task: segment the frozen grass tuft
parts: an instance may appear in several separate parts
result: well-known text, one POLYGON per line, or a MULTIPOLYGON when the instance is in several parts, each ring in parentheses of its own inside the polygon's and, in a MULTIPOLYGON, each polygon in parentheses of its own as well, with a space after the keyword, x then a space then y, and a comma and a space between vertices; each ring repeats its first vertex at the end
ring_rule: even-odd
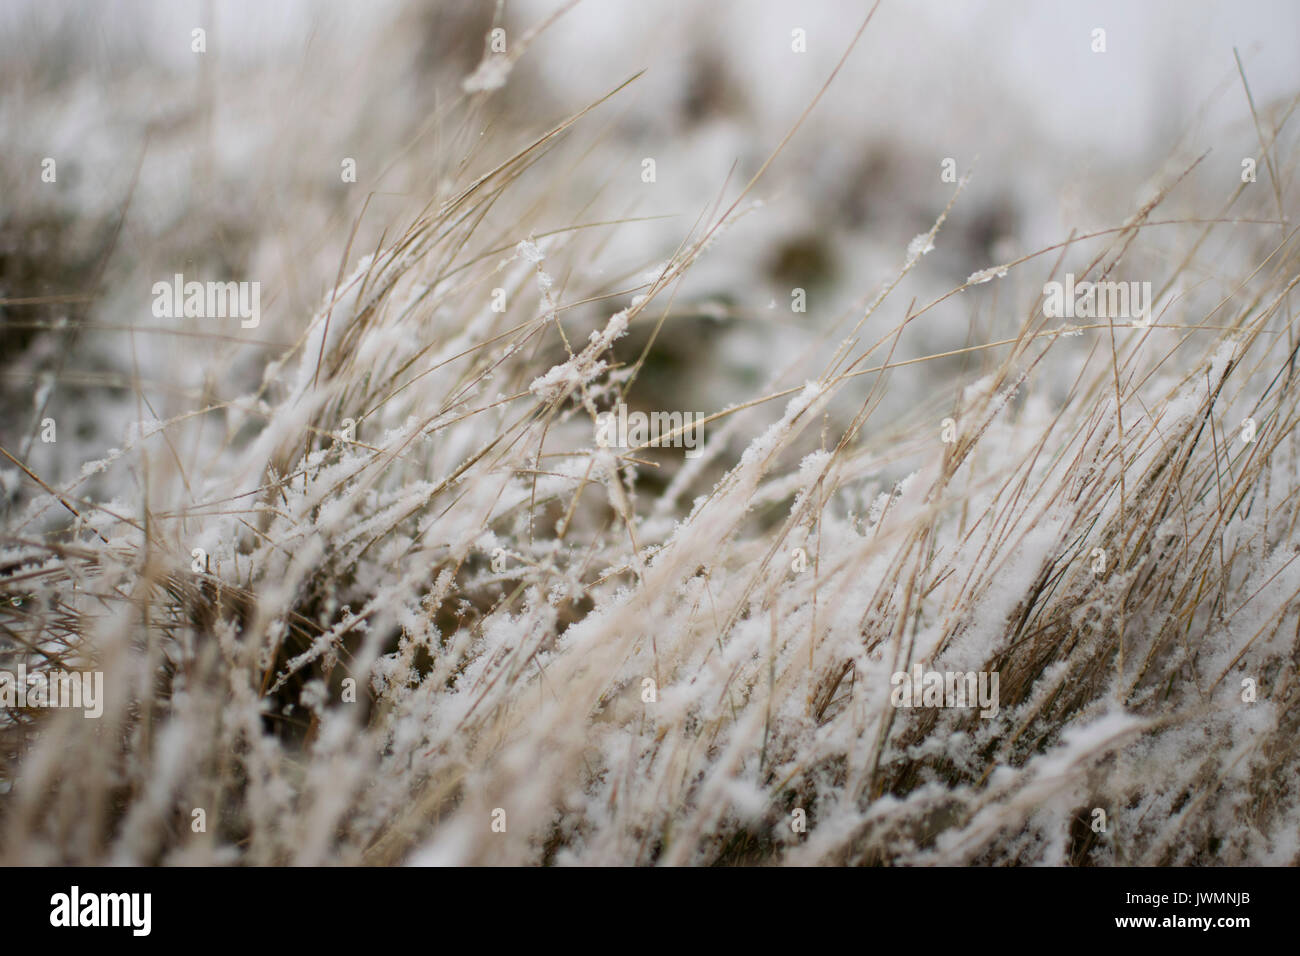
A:
MULTIPOLYGON (((0 858, 4 863, 1173 864, 1300 862, 1298 473, 1295 302, 1300 261, 1285 188, 1263 215, 1242 213, 1244 188, 1206 220, 1156 221, 1182 170, 1120 227, 982 270, 933 303, 896 302, 896 285, 944 245, 943 222, 899 248, 899 270, 829 351, 779 359, 768 387, 706 418, 703 455, 688 462, 655 449, 601 447, 596 417, 636 391, 684 279, 740 214, 760 215, 750 182, 728 207, 712 210, 648 278, 619 290, 579 267, 594 232, 633 229, 629 221, 552 230, 484 224, 497 202, 534 203, 548 188, 527 175, 559 135, 582 135, 582 113, 517 152, 462 173, 437 201, 338 280, 294 346, 268 363, 259 389, 142 424, 78 478, 52 484, 9 451, 4 486, 23 490, 8 513, 0 572, 0 654, 38 669, 103 670, 108 688, 103 716, 9 708, 0 727, 0 858), (976 286, 995 290, 1012 335, 937 355, 895 360, 897 341, 976 286), (1157 303, 1150 321, 1047 318, 1035 289, 1070 270, 1077 281, 1150 280, 1157 303), (997 712, 891 705, 892 675, 914 667, 999 675, 997 712), (890 384, 956 355, 969 363, 960 379, 903 419, 878 414, 890 384), (1202 291, 1189 250, 1230 230, 1243 247, 1224 297, 1202 291), (107 501, 86 494, 91 477, 117 474, 122 493, 107 501), (894 329, 868 341, 865 323, 888 315, 894 329), (187 454, 216 429, 216 454, 187 454), (636 333, 645 351, 617 351, 636 333)), ((491 90, 510 70, 487 54, 466 89, 491 90)), ((1269 147, 1284 183, 1296 170, 1278 138, 1269 147)))

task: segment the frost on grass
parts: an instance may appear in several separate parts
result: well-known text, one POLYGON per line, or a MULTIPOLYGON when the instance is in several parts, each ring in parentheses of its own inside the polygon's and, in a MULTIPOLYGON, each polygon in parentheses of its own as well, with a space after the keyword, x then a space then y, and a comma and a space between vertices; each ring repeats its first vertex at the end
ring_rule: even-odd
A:
POLYGON ((974 285, 986 283, 995 279, 1003 278, 1007 275, 1009 270, 1007 266, 994 266, 974 272, 966 280, 966 285, 974 285))
POLYGON ((933 232, 918 234, 909 242, 906 255, 909 266, 934 249, 933 232))
MULTIPOLYGON (((13 468, 0 471, 9 508, 0 582, 7 633, 43 660, 103 669, 111 690, 102 719, 5 711, 0 769, 0 860, 11 863, 902 863, 1295 863, 1298 848, 1296 631, 1300 622, 1295 379, 1280 304, 1299 263, 1293 243, 1217 264, 1241 295, 1180 298, 1178 324, 1214 326, 1166 343, 1117 327, 1090 350, 1071 340, 1092 330, 1051 328, 1031 300, 1002 303, 1018 331, 976 369, 951 374, 906 417, 877 414, 877 390, 906 385, 923 360, 876 377, 893 337, 848 336, 830 359, 813 351, 774 357, 771 382, 710 418, 700 460, 638 459, 593 446, 592 419, 616 400, 638 401, 644 371, 624 337, 654 328, 724 222, 713 221, 658 270, 613 286, 584 270, 576 231, 516 243, 532 224, 479 243, 475 223, 528 180, 461 182, 457 198, 362 258, 300 323, 301 341, 269 361, 257 389, 171 418, 142 409, 123 442, 46 489, 13 468), (997 711, 891 705, 891 678, 911 668, 999 674, 997 711), (509 288, 513 313, 493 312, 485 290, 509 288), (1116 822, 1108 834, 1090 829, 1094 807, 1116 822), (193 807, 209 809, 205 833, 189 827, 193 807), (957 424, 952 442, 938 440, 943 418, 957 424)), ((1184 242, 1136 225, 1103 250, 1176 268, 1184 242)), ((912 313, 884 293, 871 308, 927 333, 938 312, 912 313)), ((938 226, 908 244, 906 270, 933 248, 938 226)), ((997 266, 969 276, 970 285, 1006 274, 997 266)), ((501 166, 511 176, 531 161, 525 153, 501 166)))

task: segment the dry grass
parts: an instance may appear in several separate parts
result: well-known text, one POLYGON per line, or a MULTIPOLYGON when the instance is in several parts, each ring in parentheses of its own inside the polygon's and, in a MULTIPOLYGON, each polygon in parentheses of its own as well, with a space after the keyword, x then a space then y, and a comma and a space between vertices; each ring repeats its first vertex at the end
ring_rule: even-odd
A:
POLYGON ((268 366, 262 389, 238 401, 201 401, 113 453, 104 468, 130 474, 134 496, 90 501, 82 479, 53 485, 7 450, 29 483, 27 507, 8 514, 0 612, 6 659, 105 671, 109 692, 104 716, 10 710, 0 746, 0 859, 5 863, 1013 863, 1132 864, 1297 862, 1297 663, 1300 654, 1294 293, 1300 261, 1288 207, 1295 164, 1276 130, 1263 135, 1275 208, 1259 215, 1244 184, 1212 218, 1157 220, 1182 171, 1124 224, 1008 263, 1013 277, 1151 280, 1158 304, 1150 328, 1097 319, 1068 330, 1043 314, 1041 297, 999 303, 1022 318, 1017 335, 958 353, 979 368, 903 422, 875 414, 894 376, 926 374, 928 359, 894 359, 903 330, 923 327, 941 301, 901 306, 891 282, 849 321, 829 362, 793 357, 754 398, 709 416, 701 459, 595 447, 596 413, 635 397, 657 336, 669 336, 679 282, 720 231, 748 212, 754 181, 703 217, 656 279, 594 282, 573 266, 628 222, 584 223, 536 239, 546 259, 524 256, 550 148, 584 129, 584 110, 499 163, 467 152, 459 182, 340 281, 296 345, 268 366), (938 669, 997 671, 1000 712, 891 707, 890 675, 919 661, 938 669), (1260 249, 1227 297, 1202 294, 1198 250, 1225 232, 1260 249), (204 429, 224 434, 221 455, 190 455, 204 429), (863 341, 868 316, 898 315, 890 335, 863 341), (626 331, 648 333, 639 355, 614 355, 626 331), (503 228, 491 216, 498 203, 525 210, 503 228), (504 288, 510 309, 491 311, 492 289, 504 288), (807 811, 808 833, 789 827, 795 808, 807 811), (1091 830, 1093 807, 1107 812, 1106 833, 1091 830), (940 441, 941 419, 953 418, 955 441, 940 441), (492 831, 494 809, 506 811, 507 832, 492 831))

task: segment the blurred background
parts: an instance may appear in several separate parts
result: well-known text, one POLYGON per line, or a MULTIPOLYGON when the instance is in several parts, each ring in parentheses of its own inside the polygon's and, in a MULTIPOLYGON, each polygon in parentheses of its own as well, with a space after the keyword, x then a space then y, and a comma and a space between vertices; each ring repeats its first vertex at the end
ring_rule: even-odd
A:
MULTIPOLYGON (((585 223, 630 220, 569 234, 549 267, 560 285, 600 286, 609 297, 583 309, 601 322, 709 216, 730 203, 817 95, 870 7, 857 2, 457 0, 445 2, 81 2, 8 0, 0 11, 0 442, 49 481, 65 480, 121 442, 136 421, 166 418, 257 390, 267 364, 293 346, 341 273, 467 182, 639 72, 640 78, 586 116, 501 199, 483 230, 485 249, 585 223), (261 282, 260 326, 156 320, 150 287, 180 271, 190 278, 261 282), (503 29, 512 68, 499 89, 466 92, 495 26, 503 29), (39 441, 43 418, 57 420, 58 443, 39 441), (644 159, 655 160, 654 183, 643 182, 644 159), (339 174, 347 159, 355 161, 355 183, 339 174), (52 157, 56 180, 41 178, 52 157)), ((943 164, 973 175, 929 254, 863 331, 870 342, 902 322, 908 302, 930 303, 981 270, 1079 234, 1115 227, 1208 150, 1154 218, 1215 217, 1240 181, 1242 158, 1259 156, 1258 138, 1233 51, 1237 50, 1266 131, 1282 117, 1300 81, 1300 6, 1288 1, 883 3, 835 81, 749 198, 678 291, 639 388, 644 405, 707 413, 812 375, 953 197, 943 164), (793 289, 804 290, 806 312, 791 309, 793 289)), ((929 355, 1015 334, 1053 264, 1050 255, 944 302, 907 330, 894 358, 929 355)), ((1218 230, 1188 269, 1207 303, 1231 291, 1227 281, 1280 237, 1276 229, 1245 225, 1218 230)), ((926 402, 982 362, 968 355, 919 364, 891 381, 885 412, 900 412, 926 402)), ((1232 214, 1276 215, 1262 162, 1258 188, 1232 214)), ((1170 225, 1162 256, 1175 261, 1200 235, 1195 229, 1170 225)), ((1125 278, 1158 280, 1169 262, 1135 253, 1125 278)), ((649 340, 649 329, 634 329, 619 354, 633 360, 649 340)), ((90 483, 85 493, 112 496, 122 489, 90 483)), ((5 467, 5 494, 22 483, 5 467)), ((1064 363, 1077 343, 1053 352, 1064 363)))

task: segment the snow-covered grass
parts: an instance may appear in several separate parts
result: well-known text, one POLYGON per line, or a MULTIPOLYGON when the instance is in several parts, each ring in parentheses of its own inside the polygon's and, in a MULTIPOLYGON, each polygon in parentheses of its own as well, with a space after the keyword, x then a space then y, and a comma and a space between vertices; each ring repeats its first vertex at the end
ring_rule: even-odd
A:
MULTIPOLYGON (((139 426, 81 474, 50 481, 10 448, 0 620, 3 661, 105 672, 105 714, 10 708, 0 728, 0 860, 6 863, 1185 864, 1300 862, 1298 424, 1295 312, 1300 256, 1290 225, 1295 168, 1290 101, 1266 112, 1258 183, 1232 184, 1195 215, 1166 216, 1187 169, 1174 166, 1116 227, 986 266, 953 290, 905 302, 898 290, 925 271, 963 205, 963 179, 929 232, 898 243, 894 276, 857 287, 863 305, 826 326, 805 351, 767 355, 766 381, 705 418, 703 454, 598 446, 596 415, 673 377, 654 362, 658 343, 673 339, 690 277, 721 241, 742 247, 765 180, 733 183, 662 262, 650 254, 629 279, 586 267, 633 218, 594 222, 579 209, 559 228, 547 201, 565 187, 551 151, 585 135, 593 116, 583 109, 504 155, 468 136, 439 138, 449 179, 411 221, 350 263, 291 346, 266 364, 260 385, 233 399, 208 391, 176 414, 154 415, 138 382, 139 426), (1040 289, 1070 272, 1076 280, 1151 282, 1152 320, 1047 318, 1040 289), (998 710, 892 706, 893 675, 918 663, 928 670, 997 673, 998 710), (900 358, 899 343, 976 295, 1009 334, 990 336, 971 318, 963 347, 900 358), (892 389, 928 396, 898 414, 892 389), (87 494, 88 481, 107 479, 112 497, 87 494)), ((498 75, 479 66, 456 103, 473 119, 498 75)))

